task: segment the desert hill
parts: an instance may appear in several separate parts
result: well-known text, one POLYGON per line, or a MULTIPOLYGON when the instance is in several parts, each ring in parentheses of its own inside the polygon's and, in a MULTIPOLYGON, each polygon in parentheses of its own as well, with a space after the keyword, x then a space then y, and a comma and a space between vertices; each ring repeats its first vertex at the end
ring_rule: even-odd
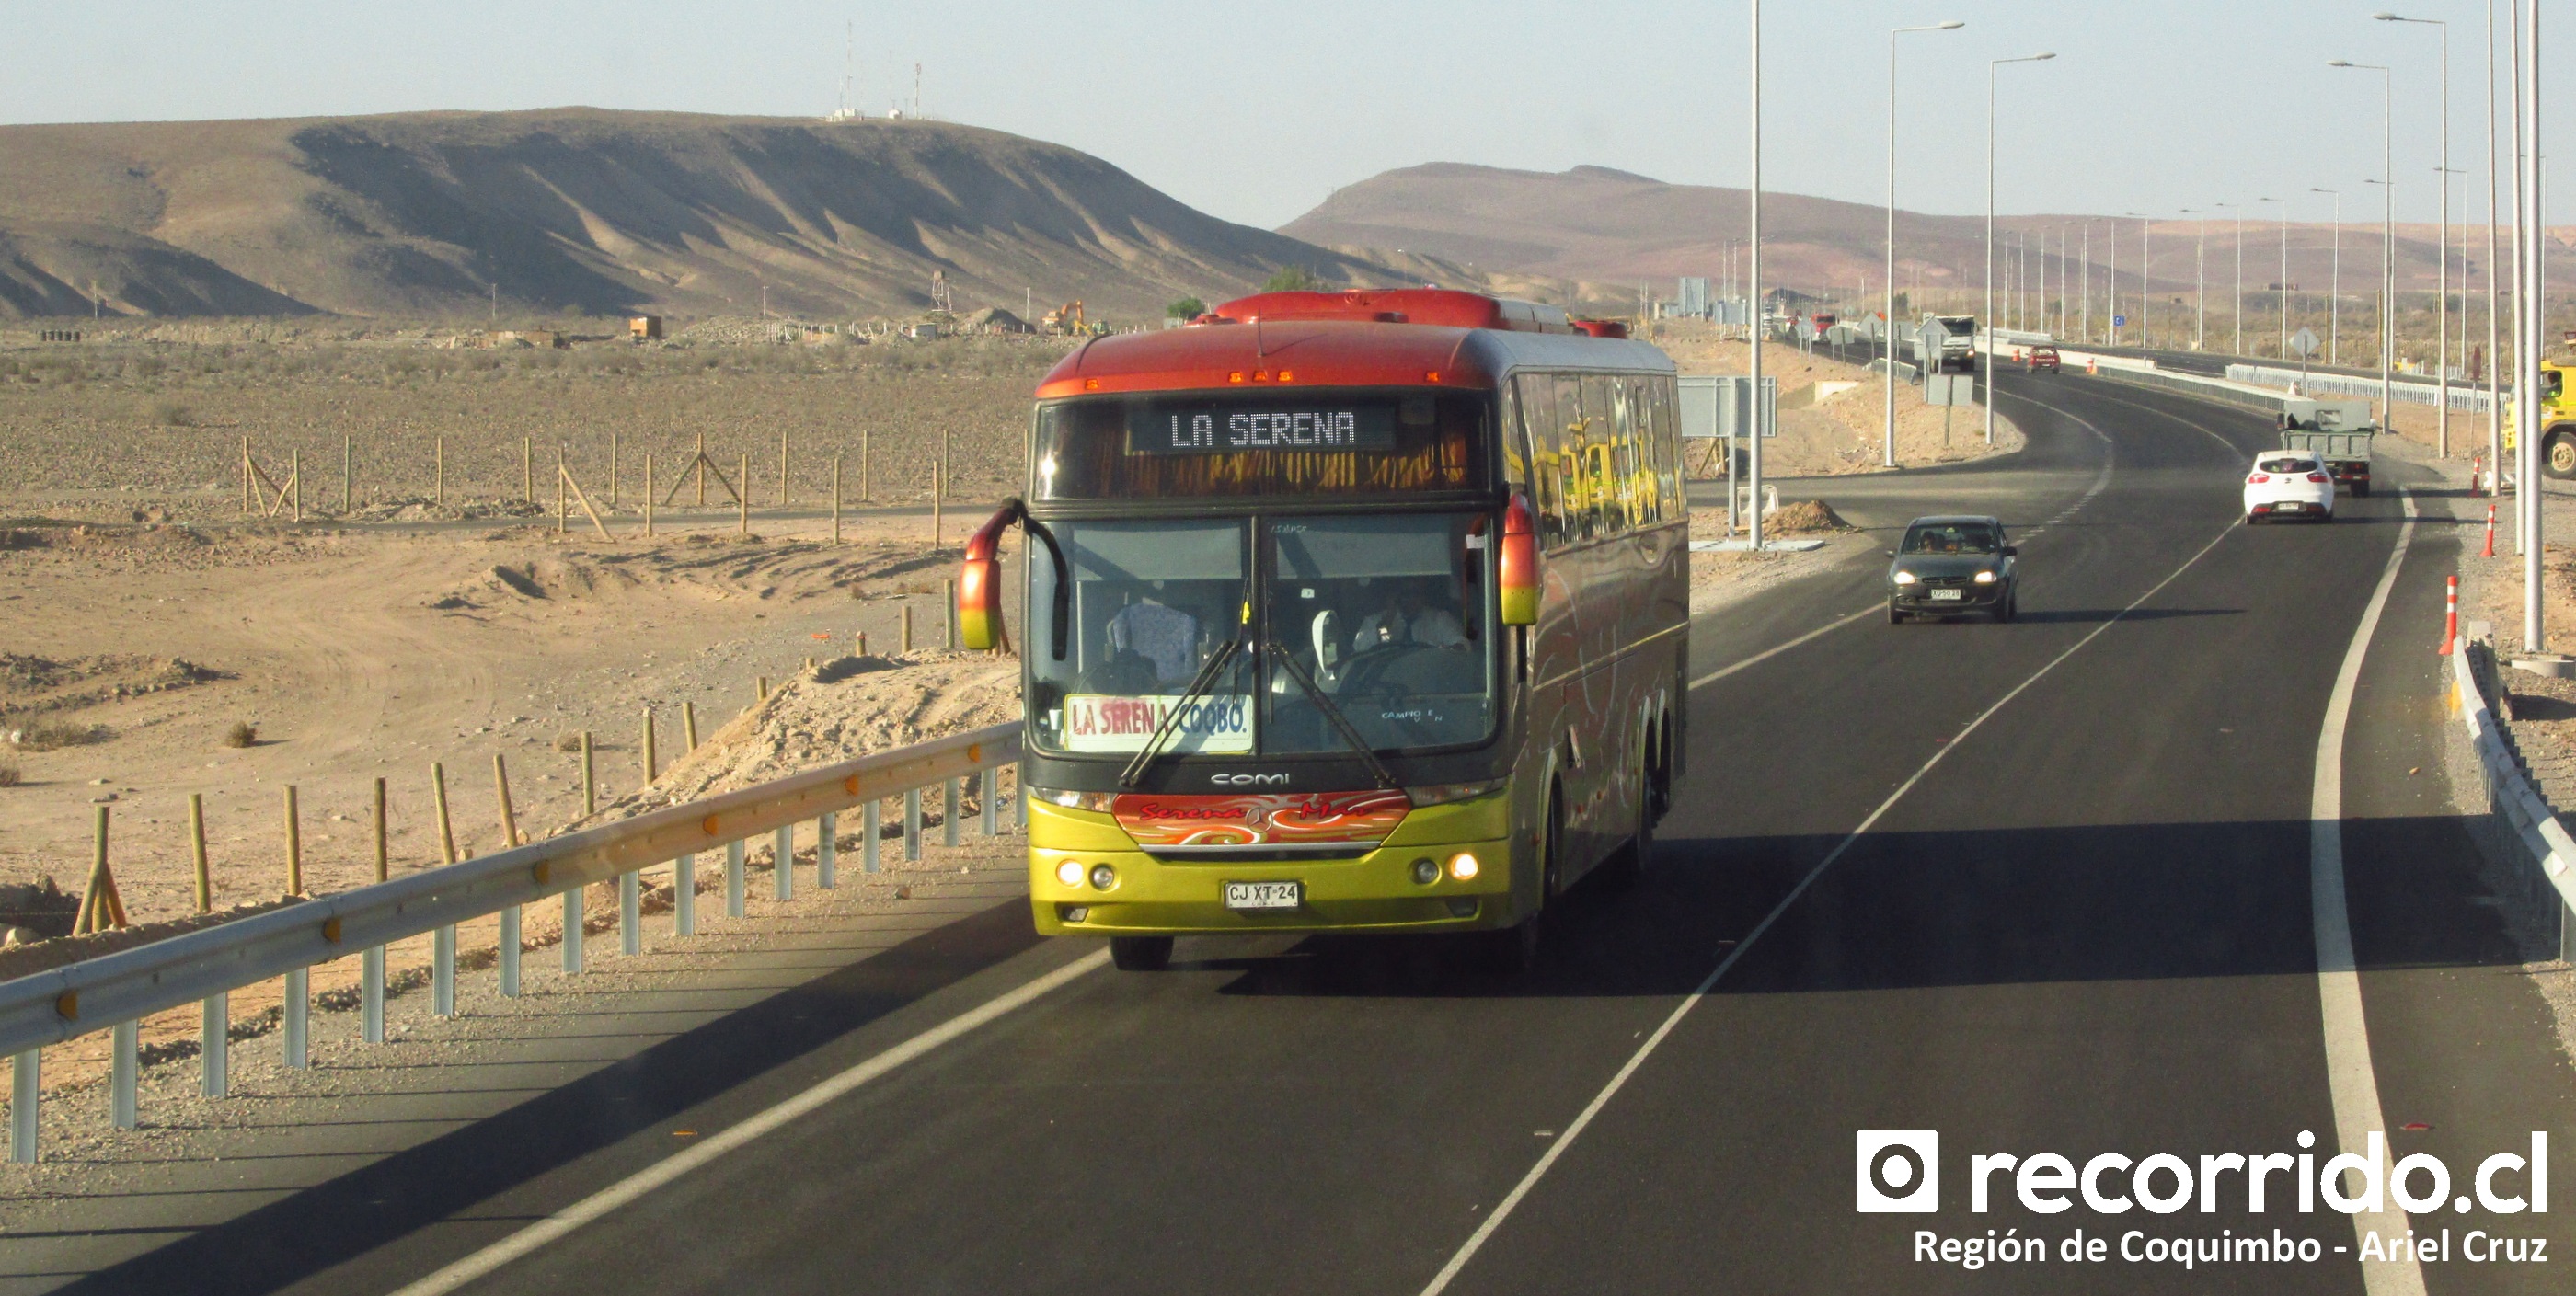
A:
POLYGON ((1193 210, 1095 156, 995 131, 928 121, 817 121, 574 109, 505 113, 423 113, 363 117, 0 127, 0 315, 90 314, 93 291, 113 314, 480 314, 497 283, 501 306, 515 312, 742 314, 758 311, 764 284, 774 312, 820 316, 913 312, 927 307, 933 270, 944 272, 959 310, 1084 299, 1093 310, 1146 316, 1184 293, 1214 298, 1252 288, 1278 268, 1301 264, 1331 283, 1389 281, 1381 267, 1193 210))
MULTIPOLYGON (((1390 171, 1344 188, 1279 232, 1358 255, 1385 248, 1462 263, 1480 272, 1593 281, 1651 281, 1664 294, 1675 275, 1715 275, 1725 263, 1727 242, 1746 236, 1746 193, 1740 188, 1680 185, 1598 166, 1553 173, 1436 162, 1390 171)), ((1773 192, 1765 203, 1765 278, 1775 284, 1811 289, 1877 283, 1883 272, 1885 207, 1773 192)), ((1982 217, 1898 213, 1899 286, 1964 287, 1982 284, 1982 217)), ((2017 215, 1998 218, 1998 229, 2077 244, 2091 220, 2095 274, 2116 260, 2120 282, 2135 290, 2140 230, 2135 220, 2065 215, 2017 215), (2121 242, 2115 259, 2105 245, 2115 229, 2121 242)), ((2197 283, 2200 227, 2196 220, 2156 220, 2148 233, 2157 290, 2186 293, 2197 283)), ((2332 272, 2333 224, 2293 222, 2289 229, 2289 280, 2310 293, 2326 289, 2332 272)), ((2410 289, 2435 287, 2439 233, 2435 226, 2401 224, 2396 228, 2400 283, 2410 289)), ((2379 253, 2379 225, 2347 220, 2342 235, 2344 293, 2368 292, 2379 253)), ((2280 279, 2280 226, 2250 219, 2244 230, 2245 283, 2255 290, 2280 279)), ((2212 219, 2208 227, 2209 286, 2213 295, 2234 290, 2234 225, 2212 219)), ((2552 229, 2562 246, 2575 231, 2552 229)), ((2483 262, 2483 234, 2471 258, 2483 262)), ((2452 238, 2468 238, 2455 223, 2452 238)))

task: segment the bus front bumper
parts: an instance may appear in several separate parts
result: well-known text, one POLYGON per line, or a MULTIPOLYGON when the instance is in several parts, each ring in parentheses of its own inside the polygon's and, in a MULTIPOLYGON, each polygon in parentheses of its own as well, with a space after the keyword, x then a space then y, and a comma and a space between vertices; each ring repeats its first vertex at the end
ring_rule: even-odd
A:
POLYGON ((1158 860, 1140 851, 1031 849, 1031 903, 1037 931, 1046 935, 1171 935, 1341 932, 1469 931, 1508 927, 1519 920, 1511 893, 1511 863, 1507 839, 1424 845, 1386 846, 1354 859, 1247 863, 1158 860), (1226 883, 1296 882, 1299 902, 1291 909, 1228 908, 1226 883), (1463 881, 1452 876, 1451 862, 1461 854, 1474 856, 1476 876, 1463 881), (1068 886, 1057 874, 1067 861, 1080 865, 1085 881, 1068 886), (1431 860, 1438 878, 1427 884, 1414 881, 1416 863, 1431 860), (1107 889, 1092 886, 1091 873, 1104 864, 1115 873, 1107 889))

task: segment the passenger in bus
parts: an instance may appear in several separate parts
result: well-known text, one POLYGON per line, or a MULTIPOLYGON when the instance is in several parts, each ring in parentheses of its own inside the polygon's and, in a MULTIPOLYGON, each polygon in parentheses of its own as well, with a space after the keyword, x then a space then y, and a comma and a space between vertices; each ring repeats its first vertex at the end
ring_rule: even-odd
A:
POLYGON ((1353 655, 1392 645, 1413 645, 1443 649, 1465 649, 1468 645, 1458 616, 1447 607, 1437 605, 1419 585, 1409 583, 1399 586, 1392 604, 1364 618, 1352 642, 1353 655))
POLYGON ((1149 597, 1119 610, 1107 623, 1107 644, 1115 655, 1135 654, 1150 664, 1159 683, 1187 683, 1200 665, 1199 641, 1199 618, 1149 597))

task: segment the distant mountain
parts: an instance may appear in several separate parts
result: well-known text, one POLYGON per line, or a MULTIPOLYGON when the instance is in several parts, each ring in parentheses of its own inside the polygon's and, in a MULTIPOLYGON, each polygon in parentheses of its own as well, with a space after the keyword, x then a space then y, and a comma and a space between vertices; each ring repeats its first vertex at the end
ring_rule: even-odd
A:
MULTIPOLYGON (((1726 262, 1726 243, 1746 237, 1747 195, 1743 189, 1671 184, 1631 173, 1586 165, 1555 173, 1434 162, 1387 172, 1337 190, 1326 202, 1280 229, 1286 235, 1365 258, 1386 249, 1462 263, 1482 272, 1649 285, 1667 295, 1676 275, 1716 275, 1726 262)), ((1885 207, 1773 192, 1764 202, 1766 281, 1812 291, 1878 283, 1884 273, 1885 207)), ((1899 287, 1979 289, 1983 279, 1983 218, 1898 213, 1899 287)), ((2053 250, 2062 234, 2077 254, 2090 220, 2095 285, 2109 268, 2134 292, 2140 253, 2138 223, 2126 218, 2045 215, 2001 217, 1997 229, 2029 238, 2035 278, 2043 234, 2053 250)), ((2149 249, 2158 293, 2189 293, 2199 280, 2199 224, 2176 218, 2152 224, 2149 249)), ((2289 230, 2289 280, 2309 292, 2325 292, 2332 275, 2334 225, 2293 223, 2289 230)), ((2401 285, 2429 290, 2436 284, 2438 231, 2430 225, 2400 225, 2396 235, 2401 285)), ((2342 232, 2342 286, 2347 296, 2369 292, 2379 253, 2379 226, 2351 223, 2342 232)), ((2280 226, 2258 221, 2245 225, 2245 281, 2250 291, 2280 280, 2280 226)), ((2207 253, 2212 299, 2235 288, 2234 226, 2212 220, 2207 253)), ((2483 236, 2472 252, 2483 261, 2483 236)), ((2464 272, 2454 261, 2454 288, 2464 272)))
POLYGON ((89 315, 94 293, 110 312, 151 315, 332 313, 411 316, 480 313, 495 288, 511 312, 750 314, 766 289, 774 312, 822 317, 914 312, 929 306, 933 271, 943 272, 960 310, 1084 299, 1093 314, 1149 315, 1183 294, 1213 299, 1252 289, 1279 268, 1304 265, 1330 284, 1400 282, 1403 276, 1361 260, 1192 210, 1095 156, 999 132, 946 123, 759 118, 569 109, 505 113, 428 113, 339 118, 0 127, 0 315, 89 315))

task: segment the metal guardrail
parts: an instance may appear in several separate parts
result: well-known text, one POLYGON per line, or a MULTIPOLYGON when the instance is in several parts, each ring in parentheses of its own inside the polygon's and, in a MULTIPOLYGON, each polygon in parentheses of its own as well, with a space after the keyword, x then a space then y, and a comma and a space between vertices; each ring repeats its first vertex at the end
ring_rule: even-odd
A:
POLYGON ((2120 382, 2159 388, 2273 415, 2281 413, 2288 396, 2284 393, 2226 380, 2160 370, 2104 367, 2095 376, 2120 382))
MULTIPOLYGON (((2383 393, 2380 380, 2341 374, 2302 373, 2294 369, 2262 365, 2228 364, 2224 373, 2230 381, 2288 388, 2295 383, 2304 394, 2377 398, 2383 393)), ((2394 377, 2387 390, 2393 402, 2431 407, 2439 404, 2440 385, 2430 380, 2411 375, 2394 377)), ((2449 387, 2452 410, 2484 414, 2489 404, 2487 391, 2456 378, 2449 387)))
MULTIPOLYGON (((560 895, 565 909, 564 971, 583 970, 583 891, 593 883, 617 882, 622 953, 641 953, 640 870, 675 864, 674 934, 694 935, 695 856, 724 850, 723 894, 729 917, 744 913, 744 843, 765 832, 777 836, 776 897, 792 898, 794 824, 817 821, 819 886, 835 885, 837 811, 864 806, 863 871, 876 872, 882 800, 903 796, 906 858, 920 857, 922 788, 944 785, 943 844, 957 843, 960 779, 982 776, 982 831, 996 832, 998 770, 1021 758, 1021 726, 1012 723, 900 748, 257 915, 0 983, 0 1053, 13 1059, 9 1158, 23 1163, 36 1160, 41 1047, 102 1030, 111 1031, 110 1106, 114 1124, 133 1127, 138 1084, 137 1025, 143 1017, 192 1003, 203 1003, 204 1096, 225 1097, 229 991, 279 977, 287 979, 283 1033, 288 1066, 306 1065, 310 967, 353 955, 362 956, 362 1034, 371 1043, 383 1038, 384 946, 393 941, 433 933, 433 1012, 453 1015, 457 923, 501 915, 501 993, 517 994, 520 968, 519 914, 523 906, 560 895)), ((1015 797, 1015 821, 1026 823, 1025 784, 1015 797)))
POLYGON ((2488 848, 2499 858, 2529 864, 2522 874, 2528 890, 2527 901, 2552 905, 2557 913, 2559 958, 2576 962, 2576 843, 2532 782, 2488 702, 2487 690, 2497 687, 2492 650, 2484 643, 2463 639, 2453 658, 2454 685, 2462 719, 2478 756, 2488 796, 2489 812, 2483 817, 2488 848))

